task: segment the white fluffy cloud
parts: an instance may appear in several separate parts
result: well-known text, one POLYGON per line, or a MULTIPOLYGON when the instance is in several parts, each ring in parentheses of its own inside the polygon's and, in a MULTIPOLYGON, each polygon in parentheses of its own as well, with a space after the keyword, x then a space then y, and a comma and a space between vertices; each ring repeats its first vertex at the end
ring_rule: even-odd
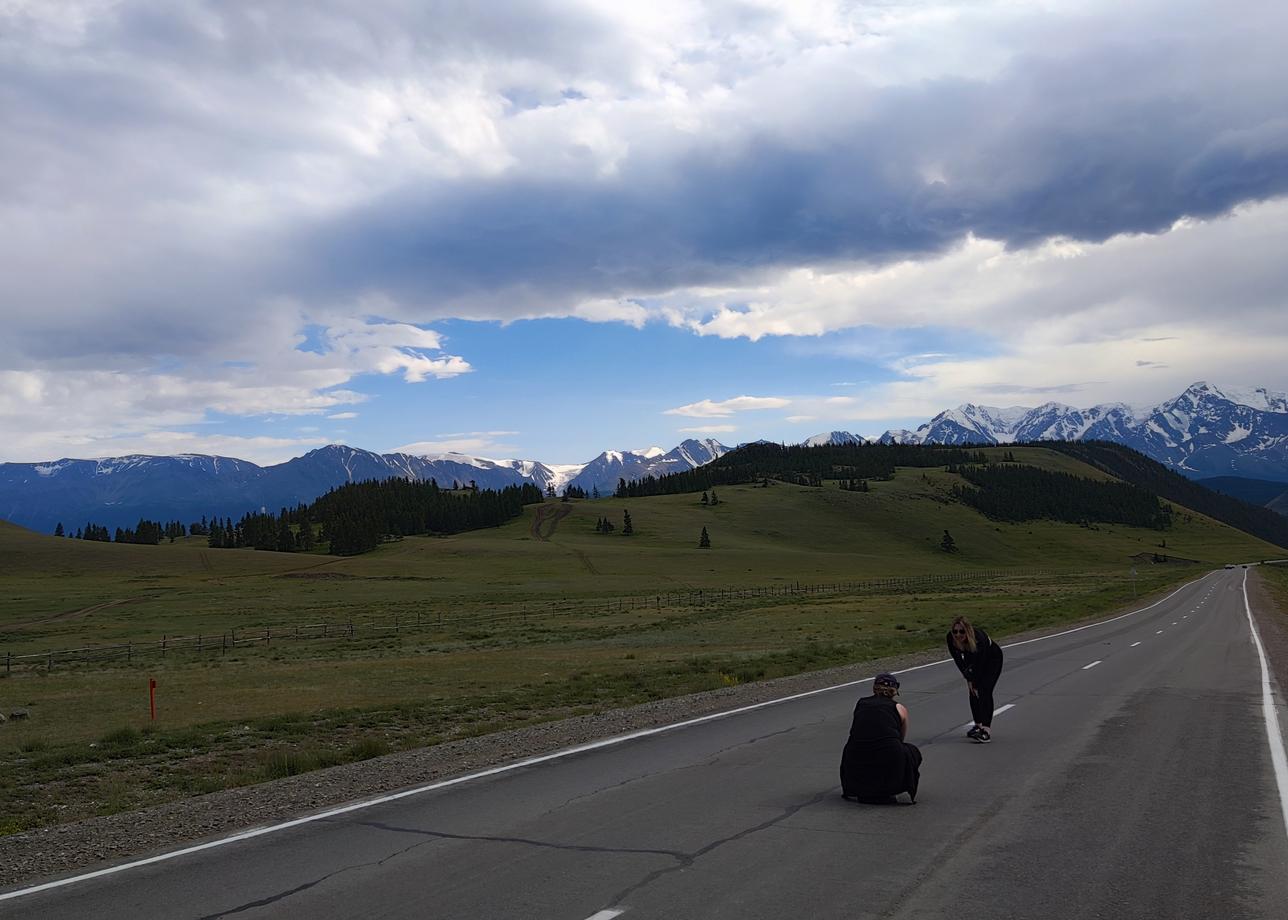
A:
POLYGON ((520 433, 513 431, 485 431, 443 434, 432 440, 425 440, 402 445, 394 449, 395 452, 426 456, 433 456, 447 454, 462 454, 467 456, 500 457, 513 456, 516 447, 510 439, 520 433))
POLYGON ((790 404, 789 400, 779 397, 762 397, 740 396, 720 401, 707 400, 665 410, 664 414, 702 418, 713 417, 727 417, 739 412, 778 409, 790 404))

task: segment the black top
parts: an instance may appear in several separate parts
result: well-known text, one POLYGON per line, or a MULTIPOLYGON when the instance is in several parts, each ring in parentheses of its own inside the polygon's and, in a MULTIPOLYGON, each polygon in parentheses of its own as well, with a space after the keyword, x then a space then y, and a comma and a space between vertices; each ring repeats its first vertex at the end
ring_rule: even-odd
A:
POLYGON ((873 695, 859 700, 855 707, 849 739, 854 742, 878 744, 892 739, 898 741, 902 741, 902 721, 897 710, 897 705, 893 698, 873 695))
POLYGON ((955 643, 950 629, 946 636, 948 649, 955 663, 965 678, 969 681, 979 680, 994 671, 1000 670, 1002 650, 981 628, 974 627, 976 651, 972 652, 968 649, 959 649, 955 643))
POLYGON ((881 800, 905 791, 916 792, 920 755, 916 748, 902 740, 902 723, 894 699, 874 695, 860 699, 856 704, 849 738, 843 751, 840 775, 844 794, 864 800, 881 800))

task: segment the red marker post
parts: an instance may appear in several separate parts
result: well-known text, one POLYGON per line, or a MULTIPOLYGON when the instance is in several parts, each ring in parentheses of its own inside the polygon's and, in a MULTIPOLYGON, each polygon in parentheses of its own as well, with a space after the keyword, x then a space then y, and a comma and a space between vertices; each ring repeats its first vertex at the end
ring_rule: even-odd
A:
POLYGON ((156 683, 155 679, 149 678, 150 715, 151 720, 155 721, 156 716, 155 697, 156 683))

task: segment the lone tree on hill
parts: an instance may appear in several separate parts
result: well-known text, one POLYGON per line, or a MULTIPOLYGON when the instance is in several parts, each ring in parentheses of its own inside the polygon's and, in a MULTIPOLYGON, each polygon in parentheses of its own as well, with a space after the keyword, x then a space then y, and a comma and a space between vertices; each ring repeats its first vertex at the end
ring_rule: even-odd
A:
POLYGON ((720 501, 715 490, 714 487, 711 491, 710 500, 710 505, 717 505, 720 501))
POLYGON ((709 505, 710 501, 707 491, 703 491, 700 502, 703 505, 709 505))
POLYGON ((704 525, 701 532, 699 544, 699 548, 711 548, 711 543, 707 529, 704 525))
POLYGON ((952 553, 957 550, 955 541, 947 529, 945 529, 941 541, 941 547, 945 552, 952 553))
POLYGON ((623 523, 622 534, 625 536, 631 536, 634 532, 631 517, 628 510, 623 510, 623 523))
POLYGON ((60 522, 58 522, 54 532, 54 536, 59 537, 65 536, 64 525, 60 522))

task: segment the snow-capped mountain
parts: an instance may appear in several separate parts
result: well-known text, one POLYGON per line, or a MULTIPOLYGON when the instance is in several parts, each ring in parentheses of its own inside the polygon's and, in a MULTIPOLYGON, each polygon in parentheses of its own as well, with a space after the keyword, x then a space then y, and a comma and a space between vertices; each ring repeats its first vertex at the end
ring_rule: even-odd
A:
POLYGON ((619 479, 633 480, 685 471, 704 465, 728 452, 729 448, 712 439, 688 439, 667 453, 657 447, 641 451, 606 451, 585 465, 567 480, 569 484, 584 489, 588 494, 597 490, 602 494, 610 494, 616 489, 619 479))
POLYGON ((840 446, 848 444, 859 444, 866 443, 865 439, 852 433, 844 431, 830 431, 832 432, 818 434, 808 438, 802 442, 803 446, 823 446, 827 445, 840 446))
POLYGON ((273 510, 308 502, 346 482, 397 477, 426 481, 434 478, 442 485, 475 483, 479 488, 502 488, 527 482, 559 491, 569 483, 610 495, 620 478, 632 479, 691 469, 719 457, 730 449, 714 441, 687 440, 672 450, 608 451, 586 464, 549 465, 533 460, 496 460, 453 454, 422 456, 403 453, 381 454, 342 445, 328 445, 281 464, 264 467, 234 458, 201 455, 131 456, 97 460, 64 459, 45 463, 0 463, 0 518, 48 533, 59 521, 72 532, 90 522, 113 528, 134 526, 140 518, 188 523, 210 515, 240 517, 245 511, 273 510))
POLYGON ((1105 440, 1124 444, 1189 476, 1231 475, 1288 482, 1288 395, 1263 388, 1221 388, 1199 381, 1177 396, 1151 408, 1137 411, 1121 403, 1102 404, 1084 410, 1052 402, 1035 408, 1013 407, 1003 409, 967 404, 941 413, 914 431, 887 431, 879 440, 883 443, 995 444, 1042 440, 1105 440))

